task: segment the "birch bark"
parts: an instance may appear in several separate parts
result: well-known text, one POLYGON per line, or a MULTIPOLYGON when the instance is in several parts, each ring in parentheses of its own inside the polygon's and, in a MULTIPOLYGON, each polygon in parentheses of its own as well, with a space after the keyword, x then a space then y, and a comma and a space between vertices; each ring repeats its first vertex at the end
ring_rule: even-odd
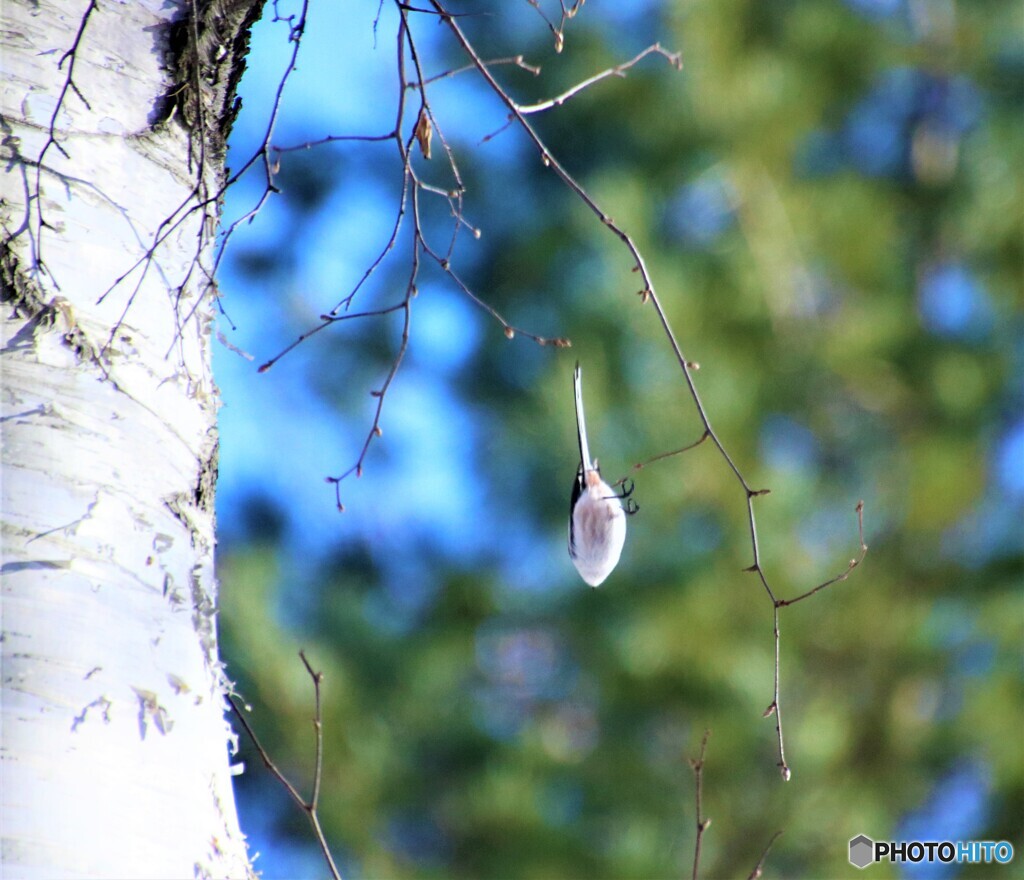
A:
POLYGON ((232 794, 222 674, 216 642, 213 493, 216 474, 216 390, 210 372, 211 286, 205 273, 218 202, 194 209, 220 187, 231 94, 244 54, 245 36, 260 3, 145 0, 8 0, 0 5, 2 39, 2 274, 2 533, 0 822, 4 877, 244 877, 252 874, 232 794))

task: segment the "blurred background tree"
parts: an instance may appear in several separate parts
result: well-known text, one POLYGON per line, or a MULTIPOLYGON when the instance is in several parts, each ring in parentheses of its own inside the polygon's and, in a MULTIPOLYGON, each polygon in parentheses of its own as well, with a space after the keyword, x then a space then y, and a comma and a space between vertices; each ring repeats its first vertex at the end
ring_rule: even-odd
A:
MULTIPOLYGON (((593 445, 613 480, 636 462, 698 439, 702 428, 651 308, 641 306, 629 254, 548 170, 514 127, 485 142, 505 121, 505 110, 473 73, 437 81, 428 95, 467 184, 465 213, 483 234, 456 247, 455 268, 475 292, 521 328, 574 341, 569 352, 509 339, 439 271, 425 272, 413 307, 411 347, 392 388, 362 478, 342 483, 343 515, 324 480, 355 462, 400 338, 400 315, 326 329, 263 375, 226 348, 218 354, 223 397, 219 512, 224 654, 268 749, 297 783, 311 777, 312 691, 298 649, 325 673, 326 758, 321 816, 344 874, 356 877, 670 877, 688 873, 693 851, 693 779, 688 763, 708 727, 703 877, 747 876, 774 830, 784 829, 765 870, 777 877, 849 876, 848 839, 1008 839, 1023 857, 1024 320, 1022 316, 1024 41, 1020 5, 1009 1, 823 0, 591 3, 567 24, 563 53, 529 3, 451 4, 484 58, 523 54, 542 74, 505 66, 494 73, 521 102, 548 98, 658 41, 683 55, 682 74, 654 57, 533 120, 554 153, 640 245, 686 355, 702 364, 697 381, 715 429, 753 485, 773 489, 758 505, 763 564, 780 595, 793 596, 841 570, 858 549, 854 505, 863 497, 869 557, 848 581, 782 613, 782 684, 792 782, 778 777, 772 721, 761 718, 772 692, 771 606, 752 574, 743 492, 709 444, 635 473, 638 503, 620 568, 597 592, 581 584, 564 550, 569 491, 577 459, 571 398, 572 364, 583 362, 593 445)), ((392 143, 340 143, 282 155, 277 195, 234 237, 221 279, 228 340, 265 361, 349 292, 391 232, 402 173, 392 143)), ((384 134, 394 125, 396 9, 315 3, 273 143, 295 144, 332 134, 384 134)), ((307 827, 245 743, 239 807, 266 878, 325 875, 307 827)), ((258 143, 288 49, 270 11, 256 31, 231 164, 240 166, 258 143)), ((411 15, 428 75, 466 63, 436 17, 411 15)), ((402 295, 408 273, 404 240, 360 295, 359 308, 381 308, 402 295)), ((909 865, 906 876, 1009 876, 1006 868, 909 865)), ((424 201, 424 224, 443 248, 451 228, 446 202, 424 201)), ((227 206, 239 216, 253 204, 264 184, 246 178, 227 206)), ((427 182, 450 188, 435 140, 435 160, 414 163, 427 182)))

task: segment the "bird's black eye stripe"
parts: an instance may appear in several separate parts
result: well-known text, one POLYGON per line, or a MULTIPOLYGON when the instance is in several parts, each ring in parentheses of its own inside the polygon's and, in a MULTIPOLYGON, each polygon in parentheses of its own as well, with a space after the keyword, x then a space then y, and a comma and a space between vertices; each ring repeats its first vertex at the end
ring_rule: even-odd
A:
POLYGON ((569 516, 569 551, 571 558, 575 559, 576 555, 574 526, 574 514, 577 502, 582 494, 584 486, 584 470, 581 462, 572 486, 569 516))
POLYGON ((575 508, 576 504, 582 493, 584 486, 584 475, 582 463, 577 471, 574 481, 571 493, 570 510, 570 519, 575 508))

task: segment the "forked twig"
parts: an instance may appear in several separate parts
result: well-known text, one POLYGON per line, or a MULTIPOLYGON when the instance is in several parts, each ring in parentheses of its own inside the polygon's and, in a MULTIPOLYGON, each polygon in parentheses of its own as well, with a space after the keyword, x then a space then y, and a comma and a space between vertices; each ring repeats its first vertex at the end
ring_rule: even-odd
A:
MULTIPOLYGON (((779 625, 779 609, 799 602, 838 582, 846 580, 850 574, 865 558, 868 548, 864 540, 863 525, 863 500, 856 505, 860 551, 858 556, 850 560, 846 569, 841 573, 793 599, 788 600, 778 599, 769 591, 773 604, 774 670, 774 691, 772 701, 763 713, 763 717, 775 717, 775 726, 777 737, 780 771, 785 781, 791 778, 791 769, 786 762, 784 748, 784 738, 780 704, 781 652, 781 639, 779 625)), ((762 582, 765 576, 761 573, 762 582)), ((755 570, 753 566, 748 571, 755 570)))
POLYGON ((561 9, 560 22, 556 25, 552 19, 548 17, 540 5, 539 0, 526 0, 527 4, 533 8, 545 22, 555 38, 555 51, 560 53, 564 46, 564 32, 567 21, 573 18, 586 0, 573 0, 568 6, 565 0, 559 0, 561 9))
POLYGON ((859 555, 849 561, 847 568, 841 573, 792 599, 780 599, 777 603, 778 607, 786 607, 797 603, 840 581, 845 581, 851 573, 864 559, 868 549, 864 539, 863 515, 864 503, 861 499, 855 507, 858 523, 859 547, 859 555))
POLYGON ((312 795, 309 801, 304 798, 271 758, 257 736, 234 696, 229 693, 228 700, 235 715, 259 754, 264 765, 280 783, 293 801, 307 816, 320 849, 334 880, 342 880, 329 848, 319 820, 318 807, 322 779, 323 761, 323 735, 321 693, 323 673, 313 669, 304 652, 300 650, 299 655, 313 683, 315 699, 314 727, 316 736, 315 764, 312 795))

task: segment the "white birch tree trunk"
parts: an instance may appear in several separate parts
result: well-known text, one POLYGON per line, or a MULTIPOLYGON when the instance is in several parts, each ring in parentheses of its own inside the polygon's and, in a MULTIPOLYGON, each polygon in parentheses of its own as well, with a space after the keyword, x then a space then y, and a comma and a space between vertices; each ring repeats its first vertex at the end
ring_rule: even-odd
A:
POLYGON ((4 0, 0 5, 2 55, 2 352, 2 693, 0 772, 3 877, 187 878, 252 876, 237 820, 229 768, 229 741, 215 623, 213 490, 216 474, 216 391, 210 372, 209 236, 220 205, 190 211, 221 186, 228 103, 254 14, 253 0, 123 0, 4 0), (203 19, 171 33, 171 20, 188 21, 198 8, 203 19), (167 120, 172 91, 180 104, 167 120))

